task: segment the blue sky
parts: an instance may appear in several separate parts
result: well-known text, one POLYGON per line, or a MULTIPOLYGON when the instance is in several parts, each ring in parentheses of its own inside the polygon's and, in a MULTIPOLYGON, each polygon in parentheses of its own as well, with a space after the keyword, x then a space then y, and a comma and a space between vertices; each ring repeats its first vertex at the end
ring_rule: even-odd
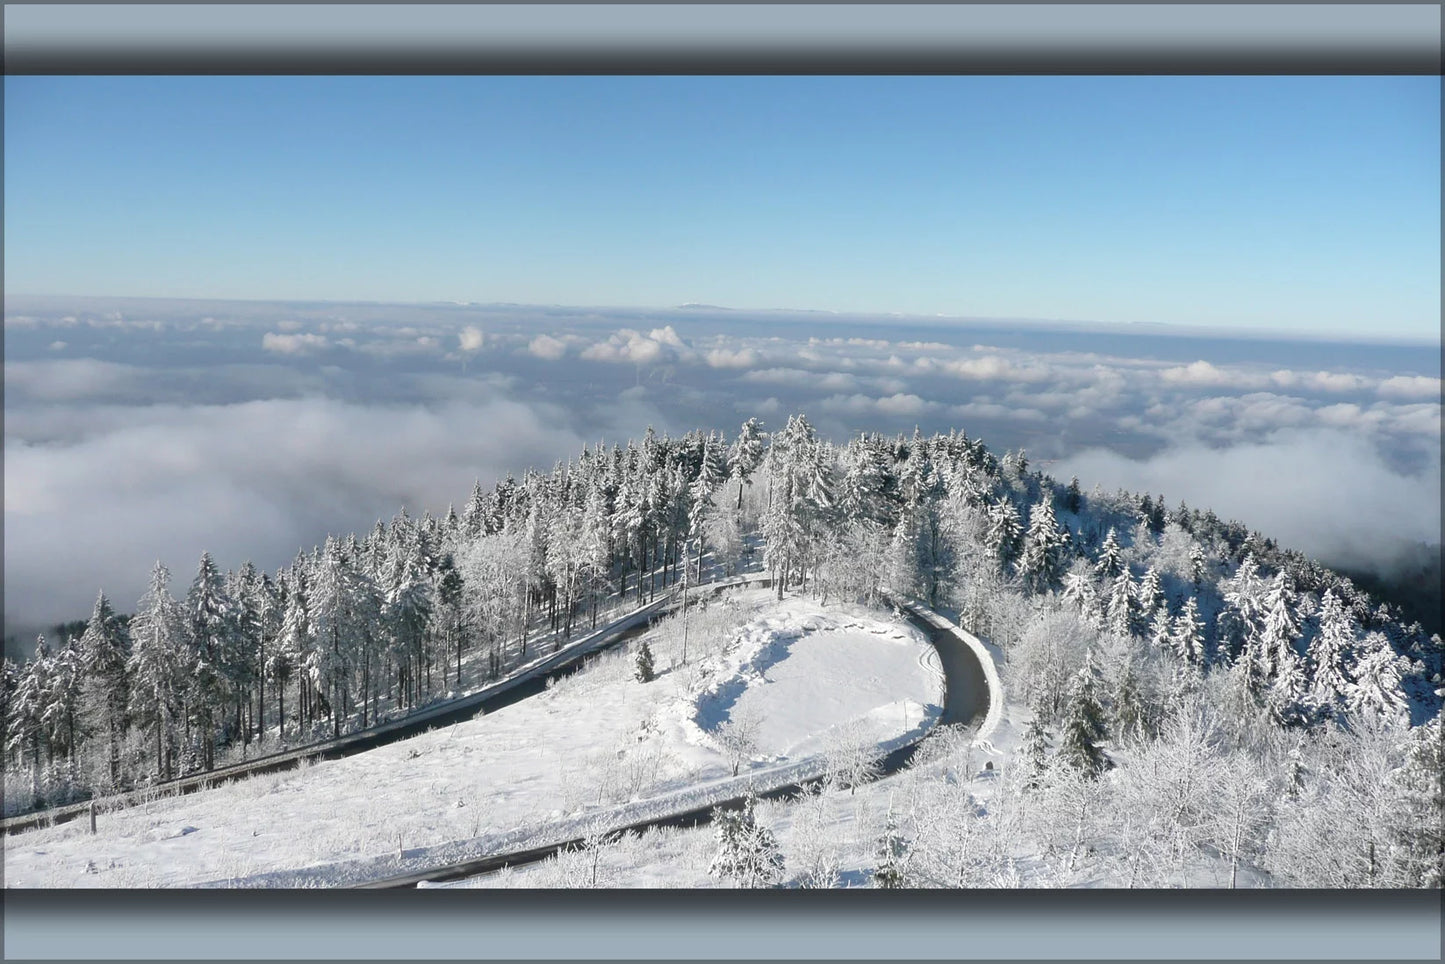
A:
POLYGON ((1130 77, 1122 78, 808 77, 434 78, 6 77, 5 82, 5 276, 11 293, 407 301, 460 301, 661 306, 683 303, 1260 328, 1440 339, 1440 81, 1438 77, 1130 77))

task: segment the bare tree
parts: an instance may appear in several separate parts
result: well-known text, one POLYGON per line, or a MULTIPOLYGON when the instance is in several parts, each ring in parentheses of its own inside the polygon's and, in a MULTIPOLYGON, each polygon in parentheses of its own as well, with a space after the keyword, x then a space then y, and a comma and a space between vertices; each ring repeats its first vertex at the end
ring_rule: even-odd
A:
POLYGON ((825 750, 826 782, 831 786, 848 789, 852 796, 857 787, 876 778, 881 771, 876 742, 861 719, 854 719, 836 726, 829 732, 825 750))
POLYGON ((737 776, 742 764, 749 761, 757 752, 757 733, 761 721, 756 712, 744 705, 735 704, 731 710, 729 718, 715 729, 715 738, 728 760, 731 767, 733 776, 737 776))

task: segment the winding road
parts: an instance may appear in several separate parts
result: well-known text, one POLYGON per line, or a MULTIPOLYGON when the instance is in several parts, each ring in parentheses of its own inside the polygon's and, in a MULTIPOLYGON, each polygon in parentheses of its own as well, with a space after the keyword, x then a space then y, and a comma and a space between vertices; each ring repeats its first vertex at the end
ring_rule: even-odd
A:
MULTIPOLYGON (((1003 701, 996 668, 981 641, 920 602, 890 596, 890 600, 926 637, 938 654, 944 677, 944 704, 935 725, 951 725, 975 729, 975 739, 986 739, 995 724, 1003 701)), ((562 850, 583 845, 584 837, 573 836, 501 854, 490 854, 370 880, 354 885, 361 889, 387 889, 414 888, 421 884, 456 881, 547 859, 562 850)), ((655 827, 695 827, 709 823, 716 809, 740 809, 746 797, 745 791, 721 800, 712 799, 703 804, 607 828, 602 835, 611 840, 624 833, 655 827)), ((824 779, 822 762, 815 762, 811 771, 800 776, 796 766, 781 769, 772 785, 752 783, 753 790, 759 798, 783 798, 824 779)), ((879 762, 880 778, 900 771, 914 755, 926 732, 888 753, 879 762)), ((749 775, 750 781, 768 777, 768 773, 749 775)))

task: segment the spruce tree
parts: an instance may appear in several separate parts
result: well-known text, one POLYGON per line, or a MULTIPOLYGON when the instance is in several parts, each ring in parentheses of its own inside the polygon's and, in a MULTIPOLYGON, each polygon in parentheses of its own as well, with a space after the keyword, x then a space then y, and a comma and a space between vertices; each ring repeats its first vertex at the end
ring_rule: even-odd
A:
POLYGON ((1115 730, 1122 738, 1144 730, 1147 712, 1140 692, 1138 678, 1133 666, 1133 659, 1127 656, 1118 679, 1112 702, 1113 717, 1115 730))
POLYGON ((79 647, 84 671, 83 695, 86 715, 94 729, 105 736, 109 752, 109 787, 118 787, 120 783, 120 743, 127 726, 128 681, 126 667, 129 654, 128 640, 121 622, 102 591, 98 597, 91 617, 81 638, 79 647))
POLYGON ((86 733, 84 718, 84 684, 86 676, 83 658, 78 647, 78 639, 70 638, 50 657, 42 719, 47 738, 55 754, 65 753, 68 778, 72 781, 78 778, 77 755, 86 733))
POLYGON ((1000 571, 1007 574, 1018 555, 1022 537, 1022 530, 1017 508, 1007 497, 989 505, 988 511, 989 525, 986 538, 991 551, 998 564, 1000 571))
POLYGON ((1032 790, 1040 788, 1048 764, 1048 740, 1041 707, 1037 706, 1025 732, 1021 752, 1024 774, 1023 789, 1032 790))
POLYGON ((717 850, 708 871, 710 875, 733 881, 737 886, 745 888, 770 887, 780 879, 783 867, 783 858, 771 831, 757 823, 755 815, 756 796, 750 791, 739 810, 713 809, 713 818, 717 850))
POLYGON ((1355 681, 1346 697, 1351 716, 1369 715, 1401 722, 1408 721, 1408 704, 1400 687, 1405 667, 1382 632, 1371 631, 1360 641, 1358 658, 1353 670, 1355 681))
POLYGON ((1265 616, 1258 649, 1252 656, 1249 666, 1256 672, 1256 679, 1261 688, 1283 670, 1295 652, 1295 644, 1300 635, 1298 620, 1294 615, 1295 597, 1285 571, 1279 571, 1271 582, 1265 600, 1265 616))
POLYGON ((31 766, 31 797, 38 797, 41 791, 41 749, 48 744, 42 719, 46 704, 51 672, 51 657, 43 635, 37 638, 35 652, 20 670, 15 690, 6 709, 6 750, 23 763, 28 753, 31 766))
POLYGON ((187 658, 190 682, 186 699, 201 742, 201 765, 206 769, 214 768, 217 724, 232 695, 230 679, 227 672, 237 633, 235 603, 225 591, 222 576, 207 552, 203 554, 186 600, 189 631, 187 658))
POLYGON ((1062 763, 1089 777, 1097 776, 1103 770, 1106 761, 1099 744, 1104 735, 1103 711, 1094 694, 1095 680, 1091 658, 1086 657, 1086 664, 1072 677, 1065 707, 1058 756, 1062 763))
POLYGON ((1115 529, 1111 526, 1107 533, 1095 565, 1095 573, 1101 581, 1109 582, 1115 579, 1125 568, 1120 547, 1118 543, 1115 529))
POLYGON ((1110 584, 1107 600, 1106 618, 1109 629, 1122 638, 1127 638, 1134 634, 1137 628, 1138 614, 1134 584, 1128 568, 1124 566, 1110 584))
POLYGON ((1070 480, 1065 496, 1065 507, 1067 511, 1077 514, 1080 512, 1082 504, 1082 495, 1078 478, 1074 476, 1070 480))
POLYGON ((1326 589, 1320 598, 1319 631, 1312 641, 1310 652, 1314 665, 1310 696, 1312 702, 1327 712, 1338 712, 1351 685, 1346 670, 1347 664, 1352 660, 1357 631, 1354 621, 1332 589, 1326 589))
POLYGON ((1059 526, 1055 517, 1051 497, 1046 493, 1037 505, 1033 506, 1019 564, 1019 571, 1027 586, 1034 592, 1041 593, 1058 588, 1063 571, 1068 543, 1067 533, 1059 526))
POLYGON ((1206 662, 1204 627, 1199 615, 1197 600, 1192 596, 1187 599, 1181 612, 1174 620, 1170 640, 1175 652, 1182 659, 1196 666, 1203 666, 1206 662))
POLYGON ((877 862, 871 878, 875 887, 882 889, 898 889, 906 886, 905 865, 909 844, 899 831, 891 806, 887 815, 885 829, 878 841, 877 862))
POLYGON ((1147 569, 1137 590, 1139 620, 1144 625, 1151 624, 1156 614, 1162 610, 1168 616, 1167 600, 1162 587, 1161 578, 1156 568, 1151 565, 1147 569))
POLYGON ((656 678, 654 663, 654 657, 646 640, 644 639, 635 655, 635 669, 634 676, 641 683, 649 683, 656 678))
POLYGON ((1063 578, 1063 598, 1074 605, 1085 618, 1093 621, 1097 620, 1098 614, 1095 588, 1091 576, 1087 570, 1081 570, 1076 562, 1075 568, 1063 578))
POLYGON ((158 780, 171 776, 167 758, 181 711, 186 682, 182 664, 186 631, 184 611, 168 590, 170 573, 159 561, 153 566, 149 588, 139 602, 130 626, 132 649, 129 662, 131 710, 137 723, 151 731, 155 756, 155 775, 158 780))
POLYGON ((730 478, 737 483, 737 496, 736 509, 742 510, 744 487, 752 484, 751 476, 762 463, 766 452, 762 422, 755 418, 749 418, 743 425, 737 438, 729 450, 727 464, 730 478))

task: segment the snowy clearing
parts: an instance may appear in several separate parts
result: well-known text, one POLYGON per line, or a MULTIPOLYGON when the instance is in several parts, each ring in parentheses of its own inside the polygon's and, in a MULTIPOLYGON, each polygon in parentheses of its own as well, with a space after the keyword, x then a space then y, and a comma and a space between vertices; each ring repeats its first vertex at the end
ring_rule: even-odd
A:
POLYGON ((683 618, 670 616, 627 647, 600 655, 577 675, 560 679, 544 693, 489 715, 360 754, 99 816, 97 836, 84 820, 9 837, 4 844, 7 887, 180 887, 211 883, 282 886, 298 884, 283 872, 310 868, 305 884, 354 883, 358 866, 395 867, 399 856, 421 858, 423 848, 502 853, 508 842, 546 835, 549 826, 586 822, 590 817, 649 809, 646 802, 691 795, 701 785, 731 786, 734 762, 742 777, 789 769, 825 751, 843 735, 886 746, 905 742, 932 725, 942 701, 942 680, 933 651, 919 632, 878 612, 796 598, 775 602, 767 590, 751 588, 691 609, 687 618, 688 661, 682 662, 683 618), (658 678, 646 685, 635 680, 633 653, 645 638, 655 657, 658 678), (749 731, 742 760, 724 744, 730 727, 749 731))

